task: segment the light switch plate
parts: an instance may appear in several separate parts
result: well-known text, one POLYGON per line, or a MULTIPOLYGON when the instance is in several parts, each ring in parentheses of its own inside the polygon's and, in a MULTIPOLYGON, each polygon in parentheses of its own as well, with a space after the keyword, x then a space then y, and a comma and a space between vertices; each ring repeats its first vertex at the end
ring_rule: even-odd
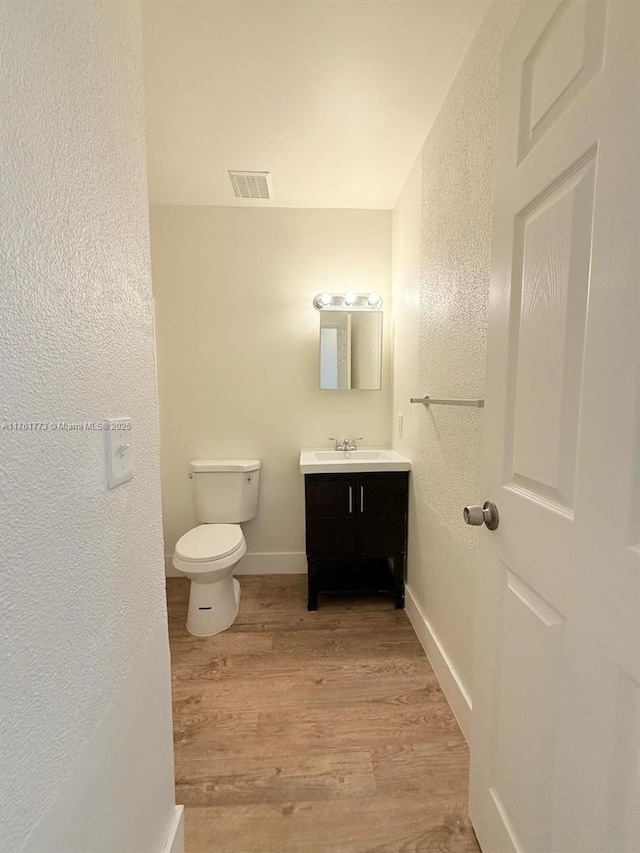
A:
POLYGON ((133 463, 133 446, 131 418, 106 419, 105 439, 107 480, 110 489, 132 479, 134 474, 133 463))

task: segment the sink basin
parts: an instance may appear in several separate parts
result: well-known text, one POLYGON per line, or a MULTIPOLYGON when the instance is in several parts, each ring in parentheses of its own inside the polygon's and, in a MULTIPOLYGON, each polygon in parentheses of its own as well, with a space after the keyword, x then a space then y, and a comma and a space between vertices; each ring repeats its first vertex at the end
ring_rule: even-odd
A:
POLYGON ((411 466, 410 460, 393 450, 384 448, 382 449, 365 449, 349 451, 301 450, 300 457, 300 469, 302 474, 319 473, 338 473, 361 472, 390 471, 409 471, 411 466))
POLYGON ((322 461, 347 460, 351 459, 360 460, 381 460, 390 459, 390 454, 394 451, 376 450, 357 450, 353 451, 311 451, 315 459, 322 461))

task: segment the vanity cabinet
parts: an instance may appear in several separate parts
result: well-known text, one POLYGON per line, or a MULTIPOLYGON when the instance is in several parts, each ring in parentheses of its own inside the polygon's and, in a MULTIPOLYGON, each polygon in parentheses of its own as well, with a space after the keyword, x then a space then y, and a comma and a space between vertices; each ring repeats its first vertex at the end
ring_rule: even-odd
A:
POLYGON ((404 607, 404 579, 406 560, 407 536, 408 471, 353 474, 305 474, 305 491, 306 549, 308 566, 308 610, 316 610, 319 592, 387 591, 392 594, 396 608, 404 607))

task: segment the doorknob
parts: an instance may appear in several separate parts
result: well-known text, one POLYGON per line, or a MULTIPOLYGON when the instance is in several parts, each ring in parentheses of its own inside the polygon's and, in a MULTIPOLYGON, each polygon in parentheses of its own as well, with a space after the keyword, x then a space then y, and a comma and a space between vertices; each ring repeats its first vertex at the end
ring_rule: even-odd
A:
POLYGON ((484 522, 489 530, 496 530, 499 524, 499 514, 496 505, 490 501, 486 501, 483 506, 475 505, 465 507, 463 511, 463 515, 465 523, 473 526, 481 526, 484 522))

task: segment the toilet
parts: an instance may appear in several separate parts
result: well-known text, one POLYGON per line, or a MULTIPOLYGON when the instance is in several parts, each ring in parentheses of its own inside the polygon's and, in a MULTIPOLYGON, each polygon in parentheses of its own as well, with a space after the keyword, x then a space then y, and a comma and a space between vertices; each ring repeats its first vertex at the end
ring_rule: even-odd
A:
POLYGON ((240 584, 233 576, 234 569, 247 550, 245 539, 240 523, 254 518, 257 514, 259 478, 261 461, 252 459, 207 460, 191 460, 189 477, 192 479, 197 519, 202 523, 185 533, 177 542, 173 559, 173 567, 190 579, 190 595, 186 628, 192 635, 201 637, 214 635, 231 626, 236 619, 240 598, 240 584))

